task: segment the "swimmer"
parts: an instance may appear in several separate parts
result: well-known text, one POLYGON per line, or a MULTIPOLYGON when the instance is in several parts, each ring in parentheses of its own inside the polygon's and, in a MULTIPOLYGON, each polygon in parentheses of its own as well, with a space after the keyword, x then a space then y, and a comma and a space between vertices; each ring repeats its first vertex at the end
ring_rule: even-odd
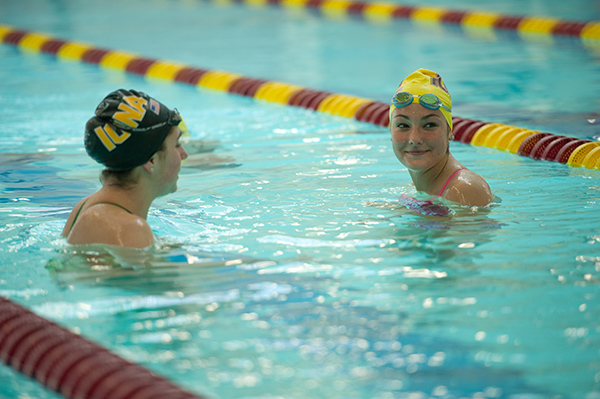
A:
POLYGON ((452 156, 449 150, 449 142, 453 139, 452 130, 451 97, 440 76, 436 72, 420 69, 411 74, 402 81, 395 93, 390 108, 390 128, 393 151, 397 158, 408 170, 416 189, 438 198, 438 197, 465 205, 474 206, 486 206, 495 198, 488 184, 482 177, 465 167, 452 156))
POLYGON ((71 212, 62 233, 69 244, 106 244, 124 247, 143 248, 153 245, 154 235, 146 219, 151 204, 155 198, 175 192, 182 160, 189 156, 179 141, 182 133, 178 125, 182 120, 176 108, 171 110, 145 93, 120 89, 107 95, 95 110, 95 116, 88 121, 85 128, 85 149, 92 158, 105 166, 100 178, 102 186, 99 191, 81 200, 71 212))

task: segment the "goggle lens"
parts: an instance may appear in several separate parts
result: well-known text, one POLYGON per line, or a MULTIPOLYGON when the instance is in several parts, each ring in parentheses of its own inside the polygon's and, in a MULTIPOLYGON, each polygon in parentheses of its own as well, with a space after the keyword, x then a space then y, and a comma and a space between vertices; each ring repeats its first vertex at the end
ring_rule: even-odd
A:
POLYGON ((405 107, 413 103, 413 100, 415 97, 419 99, 419 103, 424 107, 431 110, 438 110, 440 107, 451 113, 451 110, 444 106, 441 101, 436 95, 429 93, 420 96, 416 95, 406 92, 400 92, 395 94, 392 100, 393 105, 397 108, 405 107))
POLYGON ((410 105, 413 101, 413 95, 409 93, 405 92, 399 92, 394 96, 392 101, 394 105, 398 108, 404 107, 410 105))
POLYGON ((420 104, 426 108, 433 110, 436 110, 440 108, 442 104, 438 97, 432 94, 425 94, 421 96, 420 95, 419 100, 420 104))

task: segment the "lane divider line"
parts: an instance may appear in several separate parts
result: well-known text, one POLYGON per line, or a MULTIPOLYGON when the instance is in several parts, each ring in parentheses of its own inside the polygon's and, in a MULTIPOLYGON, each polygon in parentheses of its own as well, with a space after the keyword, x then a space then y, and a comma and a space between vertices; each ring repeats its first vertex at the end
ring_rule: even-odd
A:
POLYGON ((547 17, 531 16, 505 15, 499 13, 475 11, 461 11, 440 7, 404 5, 399 3, 379 1, 372 2, 357 0, 265 0, 261 1, 253 0, 207 0, 218 4, 229 3, 235 3, 247 5, 252 7, 263 6, 276 6, 291 9, 311 9, 319 11, 322 15, 338 19, 342 17, 359 17, 372 22, 388 22, 397 19, 407 19, 418 23, 459 25, 467 31, 478 29, 506 31, 515 31, 521 38, 540 37, 550 39, 554 36, 578 38, 584 45, 597 48, 600 46, 600 21, 573 21, 547 17))
POLYGON ((88 340, 30 311, 6 298, 0 297, 0 359, 9 366, 68 399, 86 399, 99 398, 122 399, 145 399, 162 398, 185 399, 201 399, 203 398, 183 390, 167 380, 133 363, 129 362, 88 340))
MULTIPOLYGON (((0 25, 0 43, 16 46, 22 50, 56 55, 58 59, 75 60, 144 76, 149 79, 158 79, 188 84, 204 89, 211 89, 250 97, 258 101, 264 101, 305 108, 319 112, 345 117, 383 127, 389 127, 389 104, 369 99, 315 90, 292 84, 248 77, 225 71, 203 69, 165 60, 145 58, 133 53, 97 48, 89 44, 58 39, 45 34, 17 29, 6 25, 0 25)), ((493 148, 532 158, 563 163, 571 166, 600 169, 600 152, 595 150, 600 144, 589 140, 583 140, 501 124, 463 118, 455 116, 453 120, 455 141, 493 148)), ((349 6, 349 0, 324 0, 334 8, 349 6)), ((429 13, 437 16, 437 11, 420 9, 420 13, 429 13)), ((305 2, 321 2, 322 0, 308 0, 305 2)), ((299 2, 305 0, 285 0, 299 2)))

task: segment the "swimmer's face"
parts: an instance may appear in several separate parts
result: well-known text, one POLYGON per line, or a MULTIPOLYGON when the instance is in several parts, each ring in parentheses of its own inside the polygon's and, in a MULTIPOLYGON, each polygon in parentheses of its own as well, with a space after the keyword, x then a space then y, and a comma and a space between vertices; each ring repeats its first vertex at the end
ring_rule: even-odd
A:
POLYGON ((160 168, 159 181, 164 187, 162 194, 163 195, 177 191, 177 182, 182 160, 187 158, 188 154, 180 142, 181 132, 177 126, 174 126, 165 140, 164 150, 159 152, 159 160, 160 168))
POLYGON ((450 129, 441 111, 427 109, 416 102, 408 106, 394 109, 390 123, 391 140, 394 152, 398 160, 410 170, 417 171, 426 171, 444 160, 448 155, 450 129))

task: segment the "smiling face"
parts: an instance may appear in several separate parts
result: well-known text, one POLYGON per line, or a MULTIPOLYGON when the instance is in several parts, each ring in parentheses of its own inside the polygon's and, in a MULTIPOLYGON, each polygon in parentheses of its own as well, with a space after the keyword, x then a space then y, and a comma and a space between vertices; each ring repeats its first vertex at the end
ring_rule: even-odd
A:
POLYGON ((447 158, 449 145, 450 129, 441 111, 426 109, 418 103, 413 103, 408 106, 394 109, 391 116, 390 127, 393 149, 397 159, 411 171, 422 172, 429 170, 447 158))

